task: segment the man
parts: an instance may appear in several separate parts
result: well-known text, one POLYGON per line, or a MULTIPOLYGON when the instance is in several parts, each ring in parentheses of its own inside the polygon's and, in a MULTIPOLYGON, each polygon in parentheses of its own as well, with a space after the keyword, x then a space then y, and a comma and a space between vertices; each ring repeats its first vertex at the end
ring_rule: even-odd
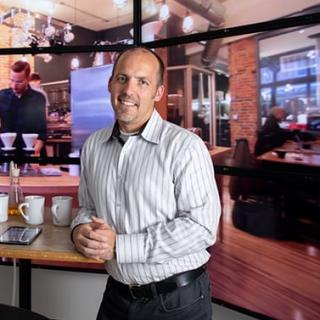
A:
POLYGON ((32 74, 31 72, 29 84, 32 89, 41 93, 42 93, 45 98, 46 114, 46 119, 48 116, 48 112, 50 104, 48 96, 45 90, 42 88, 41 83, 41 78, 39 74, 40 73, 33 72, 32 74))
POLYGON ((17 61, 11 66, 10 77, 10 88, 1 90, 0 93, 0 106, 1 132, 17 132, 17 137, 13 146, 17 148, 17 156, 23 154, 22 150, 25 145, 22 138, 22 133, 38 133, 38 138, 34 146, 34 154, 38 156, 43 148, 46 137, 45 97, 40 93, 31 89, 29 85, 30 67, 29 62, 17 61))
POLYGON ((81 159, 82 170, 79 191, 80 210, 72 225, 72 238, 77 249, 88 257, 105 261, 106 268, 110 276, 98 314, 97 319, 101 320, 110 319, 185 319, 211 319, 211 295, 208 275, 204 267, 209 258, 207 248, 215 242, 220 213, 220 205, 211 158, 202 140, 193 133, 161 119, 154 107, 155 102, 160 100, 164 92, 163 79, 163 62, 154 52, 139 47, 124 51, 117 59, 108 86, 111 96, 111 101, 117 120, 113 128, 100 130, 89 137, 82 150, 81 159))
POLYGON ((258 134, 258 138, 255 147, 255 155, 260 155, 266 152, 271 150, 276 147, 278 147, 285 143, 289 139, 294 139, 294 133, 288 130, 281 128, 279 124, 281 122, 286 118, 286 112, 283 108, 275 106, 270 109, 270 113, 260 132, 258 134))

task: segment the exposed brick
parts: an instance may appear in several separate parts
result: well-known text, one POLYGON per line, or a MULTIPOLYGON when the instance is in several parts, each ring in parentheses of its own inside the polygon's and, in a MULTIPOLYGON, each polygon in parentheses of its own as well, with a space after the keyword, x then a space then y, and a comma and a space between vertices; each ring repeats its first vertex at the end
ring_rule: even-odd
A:
POLYGON ((231 120, 231 141, 232 145, 235 145, 236 139, 243 138, 247 138, 249 143, 250 150, 253 151, 256 138, 256 134, 258 119, 258 108, 257 85, 257 72, 258 64, 256 52, 257 52, 257 42, 255 38, 251 37, 249 38, 245 38, 230 44, 229 49, 230 92, 231 96, 231 119, 236 115, 238 116, 238 120, 231 120))

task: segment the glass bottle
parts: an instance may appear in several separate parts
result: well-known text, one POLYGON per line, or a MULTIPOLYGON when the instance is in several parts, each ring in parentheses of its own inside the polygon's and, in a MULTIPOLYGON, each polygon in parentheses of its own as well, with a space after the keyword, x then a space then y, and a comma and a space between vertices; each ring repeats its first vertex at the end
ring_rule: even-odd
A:
POLYGON ((9 196, 8 211, 9 215, 20 215, 20 213, 18 209, 18 205, 24 201, 24 198, 21 185, 20 184, 20 169, 17 168, 15 164, 15 166, 10 165, 10 177, 9 196))

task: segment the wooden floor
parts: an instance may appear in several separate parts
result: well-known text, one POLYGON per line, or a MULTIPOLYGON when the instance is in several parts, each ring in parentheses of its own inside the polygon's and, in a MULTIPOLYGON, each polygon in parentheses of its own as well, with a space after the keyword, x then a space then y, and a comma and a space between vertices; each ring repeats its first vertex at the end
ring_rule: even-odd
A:
POLYGON ((213 286, 213 297, 246 309, 278 319, 309 320, 320 320, 320 245, 315 243, 305 243, 269 239, 254 236, 235 228, 231 221, 231 209, 233 205, 226 191, 224 193, 223 239, 218 241, 212 250, 212 256, 209 262, 209 270, 213 286))

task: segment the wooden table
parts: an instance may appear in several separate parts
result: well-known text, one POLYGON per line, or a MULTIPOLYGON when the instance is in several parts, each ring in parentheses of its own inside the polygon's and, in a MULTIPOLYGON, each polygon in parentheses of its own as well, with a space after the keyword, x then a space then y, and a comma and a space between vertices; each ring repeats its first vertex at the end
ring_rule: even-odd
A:
MULTIPOLYGON (((31 310, 31 260, 66 262, 73 262, 77 263, 81 262, 88 263, 93 263, 97 264, 97 260, 90 259, 86 258, 75 250, 70 237, 70 227, 57 227, 52 224, 51 220, 51 216, 49 212, 49 208, 46 208, 45 220, 45 224, 40 225, 42 232, 31 245, 27 246, 21 245, 0 245, 0 257, 14 258, 19 259, 19 306, 31 310)), ((21 217, 10 217, 7 222, 0 223, 0 234, 10 226, 26 225, 23 221, 21 217)))
POLYGON ((257 157, 258 160, 266 161, 285 164, 291 164, 302 165, 312 167, 320 167, 320 140, 314 140, 316 141, 307 142, 301 145, 303 146, 305 144, 310 146, 310 149, 300 148, 297 143, 292 141, 288 141, 281 146, 263 154, 257 157), (276 152, 278 150, 286 152, 285 157, 280 159, 276 152))
POLYGON ((286 164, 294 164, 307 166, 314 167, 320 167, 320 140, 313 141, 302 143, 302 145, 309 145, 311 149, 306 149, 302 147, 302 148, 298 146, 297 142, 289 141, 285 143, 280 147, 276 148, 257 157, 258 160, 269 161, 286 164), (279 157, 276 152, 278 150, 285 151, 286 153, 284 158, 279 157))
POLYGON ((276 152, 276 150, 272 151, 270 151, 265 153, 258 157, 257 158, 258 160, 275 162, 279 163, 288 164, 294 164, 307 166, 312 167, 320 167, 320 154, 310 153, 295 151, 287 151, 284 158, 279 158, 276 152))
POLYGON ((209 150, 209 152, 210 154, 213 159, 213 161, 216 156, 220 156, 228 152, 231 152, 229 151, 233 149, 230 147, 229 147, 216 146, 209 150))

